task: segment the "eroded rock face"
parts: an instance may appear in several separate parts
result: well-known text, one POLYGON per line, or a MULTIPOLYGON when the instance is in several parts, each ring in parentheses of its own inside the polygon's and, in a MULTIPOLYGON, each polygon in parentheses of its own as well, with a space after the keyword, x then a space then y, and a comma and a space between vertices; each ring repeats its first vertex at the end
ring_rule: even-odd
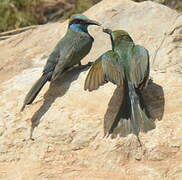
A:
MULTIPOLYGON (((182 139, 181 86, 182 82, 180 61, 182 60, 182 17, 174 11, 164 6, 150 2, 137 3, 126 0, 118 0, 112 1, 104 0, 86 12, 86 15, 101 22, 106 27, 114 29, 123 29, 128 31, 136 43, 145 46, 150 52, 152 70, 151 74, 153 81, 144 93, 151 113, 156 120, 156 129, 145 134, 141 132, 140 137, 143 144, 141 148, 135 136, 131 135, 125 138, 118 137, 113 139, 104 137, 104 133, 116 114, 120 99, 120 90, 110 83, 91 93, 83 91, 83 85, 88 69, 74 69, 51 85, 47 84, 38 96, 35 102, 26 108, 24 112, 19 112, 26 94, 32 85, 40 75, 49 54, 57 42, 66 32, 67 22, 62 24, 58 23, 44 25, 23 33, 0 43, 1 58, 0 87, 0 172, 0 179, 115 179, 182 179, 182 139), (29 140, 31 121, 38 125, 33 134, 34 141, 29 140)), ((85 63, 90 60, 94 61, 98 56, 110 48, 109 37, 103 33, 99 27, 92 27, 89 32, 95 37, 95 44, 89 55, 84 59, 85 63)))

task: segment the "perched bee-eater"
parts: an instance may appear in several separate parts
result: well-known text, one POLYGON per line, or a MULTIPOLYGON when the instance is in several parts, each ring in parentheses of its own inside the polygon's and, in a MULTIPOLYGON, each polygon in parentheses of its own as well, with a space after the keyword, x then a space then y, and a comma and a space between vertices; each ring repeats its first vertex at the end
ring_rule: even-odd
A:
POLYGON ((121 106, 111 127, 109 130, 109 134, 113 133, 114 129, 118 126, 120 131, 119 134, 122 136, 126 136, 131 133, 135 134, 138 137, 140 130, 146 132, 156 127, 153 121, 149 116, 147 109, 143 101, 141 90, 146 87, 149 79, 149 73, 150 69, 149 62, 149 54, 147 50, 143 47, 135 44, 130 36, 126 31, 120 30, 113 31, 109 29, 103 29, 104 32, 110 35, 112 46, 112 50, 108 51, 99 57, 92 66, 86 78, 85 82, 84 89, 91 91, 99 88, 99 86, 104 84, 109 81, 115 84, 119 87, 123 86, 123 98, 121 106))
POLYGON ((39 92, 47 81, 52 81, 56 79, 61 75, 68 69, 72 67, 77 64, 81 66, 81 60, 88 54, 91 49, 93 41, 94 41, 93 37, 89 34, 88 30, 88 26, 91 25, 95 25, 100 26, 100 25, 97 21, 91 20, 85 16, 80 14, 76 14, 78 15, 74 15, 70 18, 67 32, 64 37, 60 40, 53 51, 50 55, 44 68, 42 75, 36 82, 25 97, 24 103, 22 108, 21 110, 22 112, 26 105, 31 104, 36 97, 39 92))

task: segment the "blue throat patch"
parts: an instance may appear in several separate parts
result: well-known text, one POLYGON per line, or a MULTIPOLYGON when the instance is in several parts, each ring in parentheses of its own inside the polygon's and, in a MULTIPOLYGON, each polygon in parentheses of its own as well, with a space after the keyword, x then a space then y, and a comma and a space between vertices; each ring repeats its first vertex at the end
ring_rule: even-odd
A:
POLYGON ((87 30, 88 26, 87 24, 71 24, 70 29, 76 32, 83 32, 88 33, 88 28, 87 30))

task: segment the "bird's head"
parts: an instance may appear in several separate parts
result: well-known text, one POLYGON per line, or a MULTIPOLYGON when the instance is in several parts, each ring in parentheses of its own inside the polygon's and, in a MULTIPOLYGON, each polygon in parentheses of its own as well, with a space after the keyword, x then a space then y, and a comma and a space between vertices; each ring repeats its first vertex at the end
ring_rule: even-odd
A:
POLYGON ((126 41, 129 42, 133 42, 132 38, 130 36, 126 31, 122 30, 117 30, 113 31, 110 29, 103 29, 103 32, 109 34, 113 45, 113 43, 114 43, 126 41))
POLYGON ((69 21, 69 29, 70 27, 73 31, 80 32, 88 32, 87 28, 88 28, 89 25, 95 25, 100 26, 102 25, 98 22, 94 20, 92 20, 85 16, 81 14, 77 14, 72 16, 71 17, 69 21))

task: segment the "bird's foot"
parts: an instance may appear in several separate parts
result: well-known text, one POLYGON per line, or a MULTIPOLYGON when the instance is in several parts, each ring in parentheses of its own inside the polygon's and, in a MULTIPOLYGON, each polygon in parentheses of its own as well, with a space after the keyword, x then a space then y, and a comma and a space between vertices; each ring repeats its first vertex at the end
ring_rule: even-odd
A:
POLYGON ((85 65, 88 66, 92 66, 93 62, 89 62, 85 65))
POLYGON ((86 66, 90 66, 94 63, 92 62, 88 62, 87 64, 83 65, 81 63, 81 61, 78 65, 78 66, 82 66, 86 67, 86 66))
POLYGON ((78 65, 79 69, 82 69, 88 67, 92 65, 92 62, 88 62, 87 64, 83 65, 80 63, 79 62, 79 67, 78 65))

